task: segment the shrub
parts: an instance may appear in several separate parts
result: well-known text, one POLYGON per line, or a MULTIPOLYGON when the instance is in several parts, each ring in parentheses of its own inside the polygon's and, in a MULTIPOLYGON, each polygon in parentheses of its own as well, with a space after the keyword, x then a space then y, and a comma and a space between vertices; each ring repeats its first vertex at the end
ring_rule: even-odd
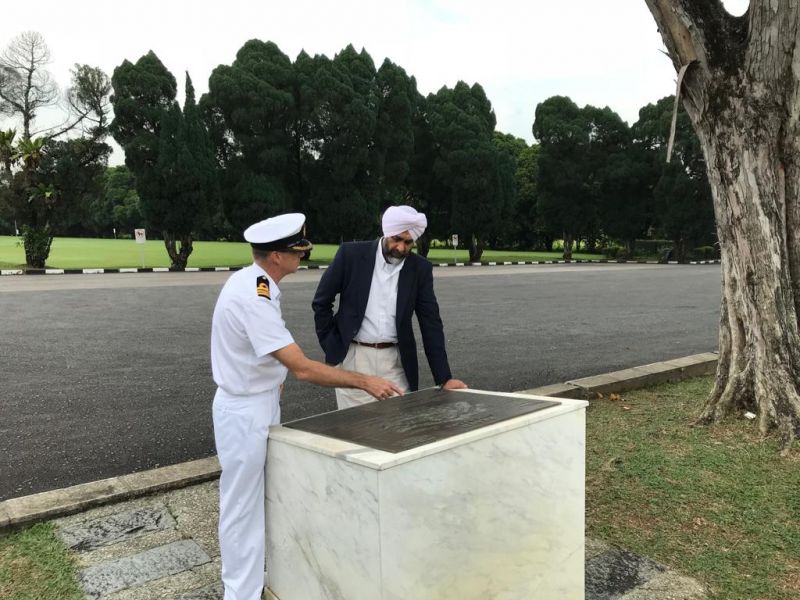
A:
POLYGON ((695 259, 702 260, 710 260, 716 258, 717 253, 715 248, 711 246, 702 246, 693 249, 692 254, 695 259))

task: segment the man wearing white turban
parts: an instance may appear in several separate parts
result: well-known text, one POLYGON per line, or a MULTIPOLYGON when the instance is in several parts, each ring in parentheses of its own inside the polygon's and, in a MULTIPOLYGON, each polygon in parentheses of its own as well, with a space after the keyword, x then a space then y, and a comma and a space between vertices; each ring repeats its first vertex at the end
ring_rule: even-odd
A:
MULTIPOLYGON (((426 355, 435 383, 447 389, 466 388, 465 383, 452 377, 446 352, 442 323, 433 287, 432 264, 424 258, 410 251, 427 226, 426 216, 409 206, 393 206, 386 210, 382 219, 383 237, 373 241, 343 243, 332 263, 322 276, 312 303, 317 334, 327 363, 386 378, 405 391, 416 391, 419 384, 417 353, 412 326, 412 315, 416 313, 426 355), (339 298, 338 312, 334 315, 333 306, 337 294, 339 298)), ((337 405, 340 409, 375 401, 372 397, 354 390, 336 388, 337 405)))

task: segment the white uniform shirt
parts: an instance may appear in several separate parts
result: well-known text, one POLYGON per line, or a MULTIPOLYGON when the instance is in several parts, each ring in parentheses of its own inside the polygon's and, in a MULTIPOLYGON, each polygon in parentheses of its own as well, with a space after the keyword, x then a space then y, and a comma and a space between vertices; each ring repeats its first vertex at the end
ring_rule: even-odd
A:
POLYGON ((369 295, 364 317, 360 328, 354 339, 358 341, 368 343, 391 342, 397 343, 396 316, 396 309, 399 274, 405 259, 396 264, 387 263, 382 254, 383 239, 379 240, 369 295))
POLYGON ((293 337, 287 329, 281 314, 279 288, 261 267, 254 264, 237 272, 230 277, 221 291, 213 313, 211 336, 211 358, 213 378, 216 384, 227 393, 235 395, 250 395, 277 388, 285 381, 288 369, 270 354, 294 342, 293 337), (259 296, 257 288, 259 283, 268 283, 267 299, 263 290, 259 296))

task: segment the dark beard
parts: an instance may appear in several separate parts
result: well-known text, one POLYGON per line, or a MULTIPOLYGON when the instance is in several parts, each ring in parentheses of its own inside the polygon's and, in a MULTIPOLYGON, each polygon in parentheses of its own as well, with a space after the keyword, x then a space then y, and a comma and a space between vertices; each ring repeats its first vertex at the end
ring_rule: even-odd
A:
POLYGON ((388 244, 386 238, 381 239, 381 245, 382 255, 385 261, 389 264, 398 264, 407 256, 397 251, 388 251, 388 244))

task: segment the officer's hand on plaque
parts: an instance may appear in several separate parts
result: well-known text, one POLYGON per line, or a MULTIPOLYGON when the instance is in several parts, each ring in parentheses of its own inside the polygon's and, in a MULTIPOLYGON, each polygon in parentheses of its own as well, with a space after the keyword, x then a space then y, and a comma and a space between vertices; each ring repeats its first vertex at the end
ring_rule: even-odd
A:
POLYGON ((467 389, 468 387, 463 381, 456 379, 450 379, 442 385, 442 389, 450 390, 457 389, 467 389))
POLYGON ((396 395, 402 395, 402 390, 388 380, 374 376, 366 376, 366 382, 364 388, 364 390, 378 400, 383 400, 396 395))

